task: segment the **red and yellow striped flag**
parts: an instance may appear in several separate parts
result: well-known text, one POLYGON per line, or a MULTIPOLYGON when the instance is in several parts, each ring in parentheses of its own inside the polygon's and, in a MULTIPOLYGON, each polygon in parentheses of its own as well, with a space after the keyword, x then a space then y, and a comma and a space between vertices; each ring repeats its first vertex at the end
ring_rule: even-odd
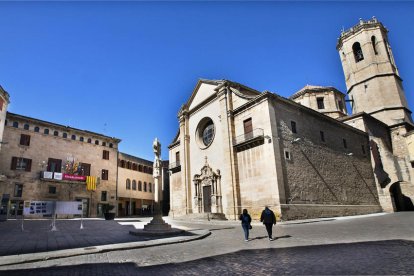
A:
POLYGON ((95 191, 96 189, 96 179, 97 181, 96 177, 92 176, 87 176, 86 179, 86 187, 88 191, 95 191))

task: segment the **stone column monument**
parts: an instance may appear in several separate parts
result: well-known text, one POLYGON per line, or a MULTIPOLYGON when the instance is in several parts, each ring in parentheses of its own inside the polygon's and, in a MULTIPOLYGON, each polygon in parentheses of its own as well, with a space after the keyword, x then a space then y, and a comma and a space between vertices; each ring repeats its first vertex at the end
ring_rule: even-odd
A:
POLYGON ((160 181, 161 177, 162 168, 161 155, 161 144, 156 137, 153 143, 153 149, 155 156, 153 166, 153 175, 155 187, 155 199, 154 214, 153 218, 150 223, 144 226, 144 231, 157 232, 171 232, 171 225, 167 224, 162 218, 161 194, 162 192, 161 186, 162 182, 160 181))

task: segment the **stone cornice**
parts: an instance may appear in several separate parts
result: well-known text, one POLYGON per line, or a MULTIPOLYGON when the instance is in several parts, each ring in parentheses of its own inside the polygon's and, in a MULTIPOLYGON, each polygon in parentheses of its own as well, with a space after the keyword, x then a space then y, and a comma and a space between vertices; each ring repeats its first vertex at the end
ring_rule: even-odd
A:
POLYGON ((88 134, 92 136, 96 136, 110 140, 115 143, 117 143, 121 142, 121 139, 113 137, 111 137, 101 134, 86 130, 83 130, 79 129, 50 122, 21 115, 9 112, 7 112, 6 119, 14 118, 18 120, 25 121, 30 121, 35 123, 44 125, 56 128, 63 129, 67 131, 75 131, 75 132, 88 134))
POLYGON ((2 86, 0 86, 0 95, 4 96, 3 97, 7 102, 8 105, 10 102, 10 96, 8 92, 4 90, 2 86))
POLYGON ((310 93, 330 92, 333 92, 340 95, 341 97, 345 97, 346 96, 345 94, 334 87, 330 86, 322 87, 315 87, 309 86, 311 87, 306 86, 288 98, 294 100, 295 99, 305 94, 310 93))
POLYGON ((170 150, 175 147, 180 145, 180 140, 178 140, 174 142, 169 145, 168 146, 168 147, 170 150))
POLYGON ((277 101, 282 102, 286 104, 313 115, 325 120, 329 121, 332 123, 342 127, 353 131, 353 132, 361 134, 367 136, 367 133, 358 129, 348 125, 338 120, 323 114, 313 109, 309 108, 305 106, 288 99, 276 94, 266 91, 265 93, 267 94, 273 99, 277 101))
POLYGON ((348 89, 347 94, 349 94, 353 88, 357 85, 364 83, 369 80, 379 77, 390 76, 394 76, 399 80, 402 82, 403 81, 401 77, 398 74, 394 73, 388 73, 384 74, 377 74, 368 78, 364 79, 365 80, 352 84, 348 89))
POLYGON ((371 20, 363 21, 365 20, 360 19, 359 23, 356 25, 347 30, 342 32, 338 40, 336 48, 338 50, 342 47, 343 43, 343 41, 350 37, 351 36, 362 30, 370 29, 371 28, 375 28, 379 27, 385 34, 389 31, 384 27, 382 23, 378 21, 374 16, 371 20))
POLYGON ((133 161, 139 163, 137 164, 142 164, 147 166, 151 166, 152 168, 153 162, 145 159, 128 154, 127 153, 119 152, 119 159, 123 159, 123 158, 128 161, 133 161))

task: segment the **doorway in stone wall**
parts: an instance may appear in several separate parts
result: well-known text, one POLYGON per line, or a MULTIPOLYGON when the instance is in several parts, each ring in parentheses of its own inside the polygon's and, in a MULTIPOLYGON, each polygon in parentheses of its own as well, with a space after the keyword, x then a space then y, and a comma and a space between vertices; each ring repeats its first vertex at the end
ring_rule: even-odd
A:
POLYGON ((395 207, 395 211, 399 212, 400 211, 414 211, 414 206, 412 200, 408 196, 404 195, 401 189, 400 182, 397 182, 392 184, 389 190, 390 192, 391 198, 393 202, 395 207))
POLYGON ((203 186, 203 207, 204 213, 210 213, 211 211, 211 185, 207 185, 209 186, 203 186))

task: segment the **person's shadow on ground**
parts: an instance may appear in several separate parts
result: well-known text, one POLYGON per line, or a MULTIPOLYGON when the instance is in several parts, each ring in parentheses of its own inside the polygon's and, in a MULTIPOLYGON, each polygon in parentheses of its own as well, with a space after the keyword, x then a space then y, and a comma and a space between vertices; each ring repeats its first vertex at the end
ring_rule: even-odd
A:
MULTIPOLYGON (((251 241, 255 240, 268 239, 268 236, 266 235, 264 236, 260 236, 253 238, 251 238, 251 241)), ((286 238, 290 238, 292 236, 288 235, 283 235, 285 236, 274 237, 273 240, 274 241, 278 239, 286 238)))

